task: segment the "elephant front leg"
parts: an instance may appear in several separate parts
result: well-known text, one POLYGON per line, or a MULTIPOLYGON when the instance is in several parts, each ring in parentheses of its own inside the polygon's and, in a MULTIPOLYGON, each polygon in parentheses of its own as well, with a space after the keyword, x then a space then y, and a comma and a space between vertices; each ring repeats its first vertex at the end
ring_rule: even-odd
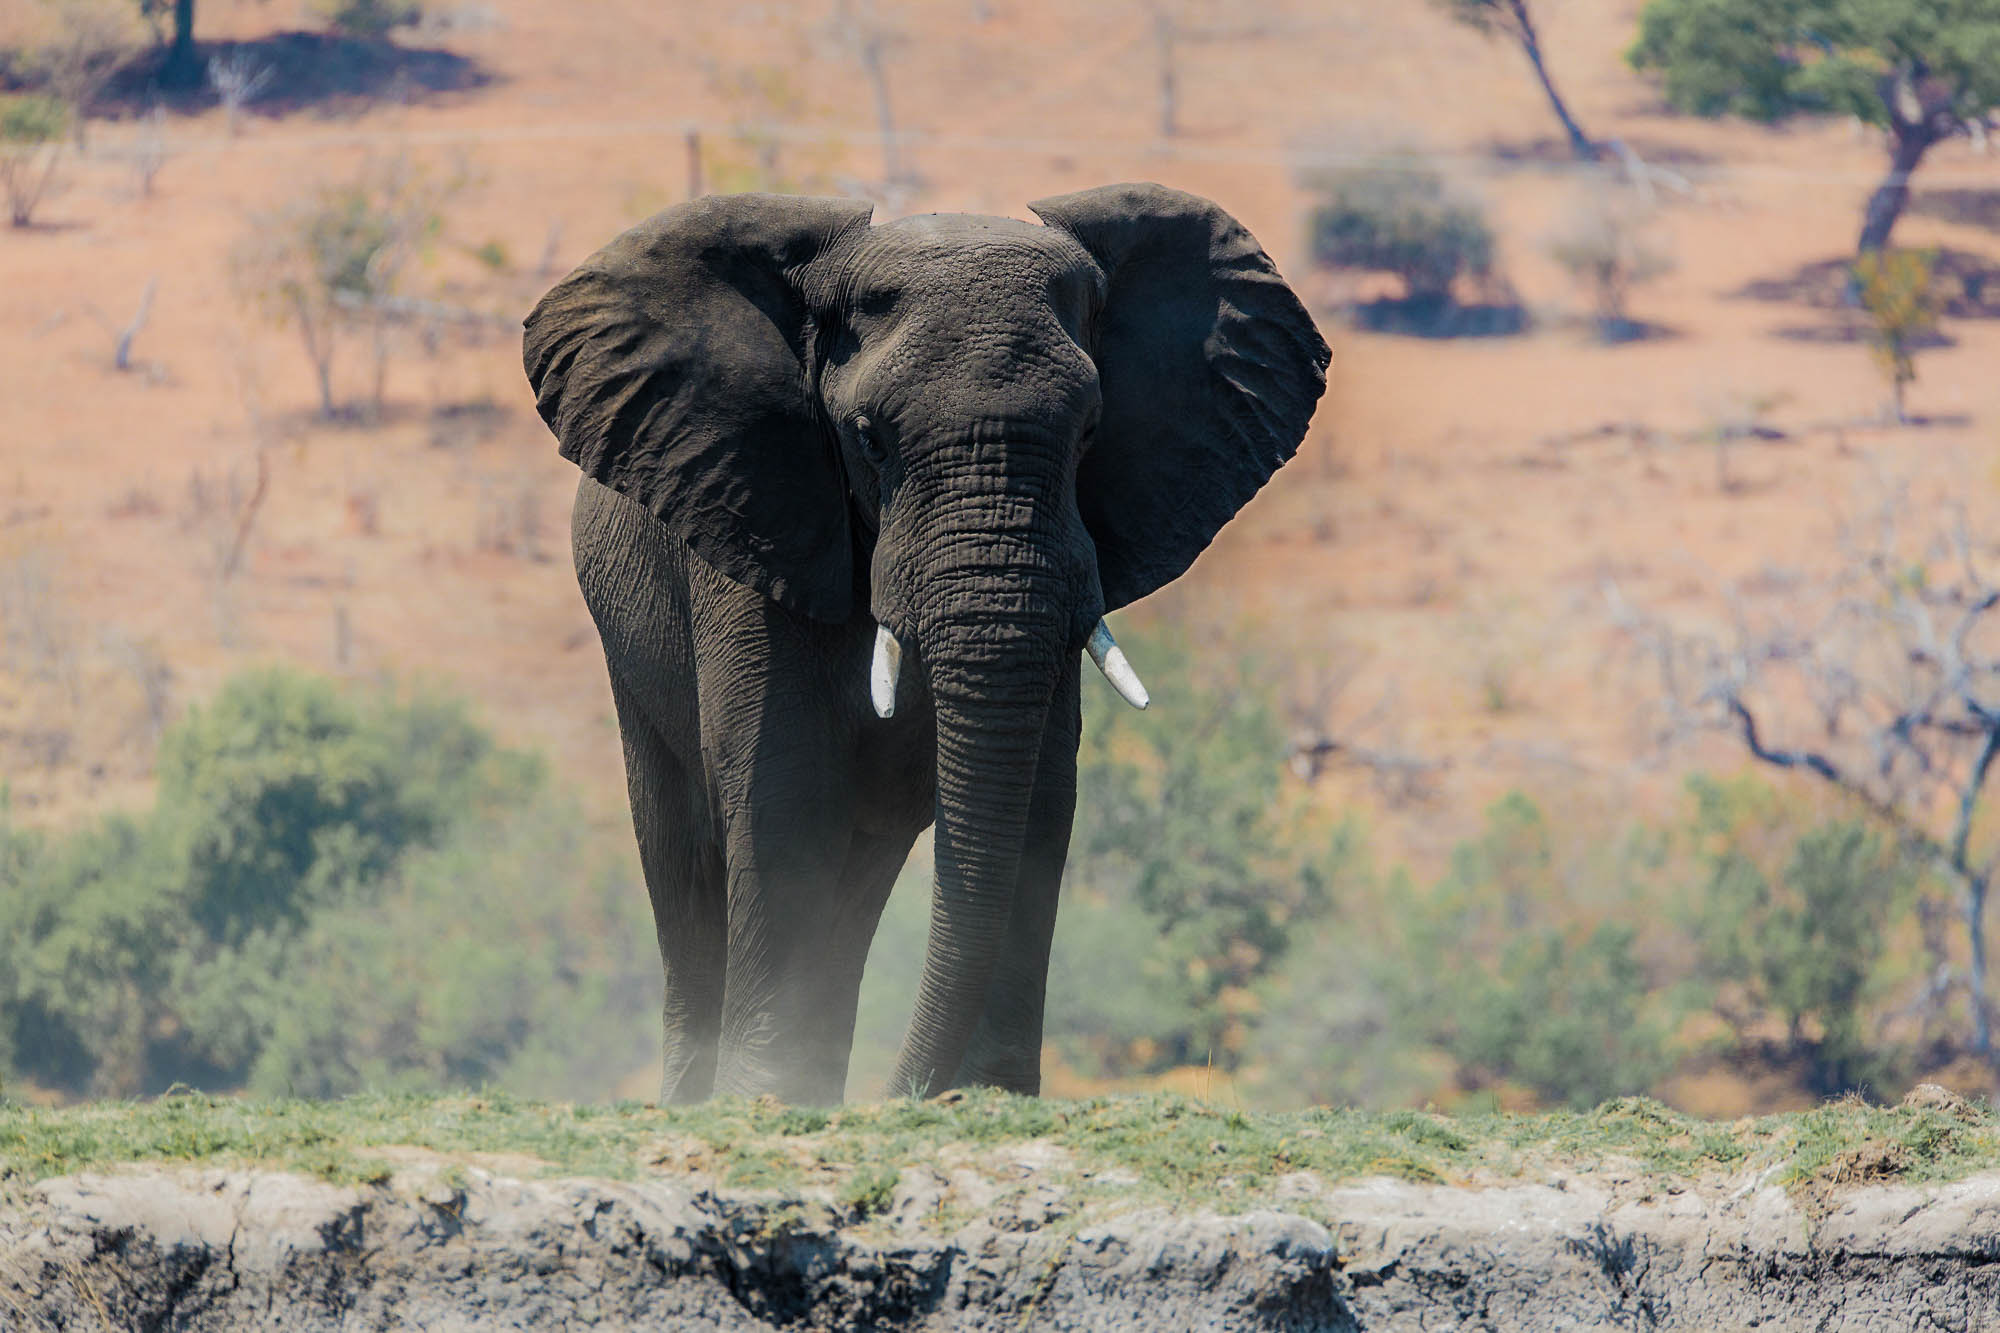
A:
POLYGON ((1057 687, 1041 749, 1024 850, 1004 948, 991 983, 978 1029, 955 1082, 959 1086, 993 1086, 1024 1095, 1040 1095, 1046 983, 1061 882, 1071 836, 1076 798, 1076 757, 1080 733, 1079 666, 1073 662, 1057 687))

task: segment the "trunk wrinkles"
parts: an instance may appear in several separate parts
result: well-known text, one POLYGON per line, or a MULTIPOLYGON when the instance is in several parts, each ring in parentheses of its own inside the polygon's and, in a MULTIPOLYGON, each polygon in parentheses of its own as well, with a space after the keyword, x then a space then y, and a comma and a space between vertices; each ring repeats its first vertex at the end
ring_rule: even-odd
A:
POLYGON ((1019 876, 1042 738, 1063 656, 1073 650, 1073 614, 1064 579, 1023 576, 1020 564, 1006 559, 1008 542, 997 542, 997 565, 953 568, 932 585, 946 591, 917 629, 918 654, 929 677, 937 718, 936 868, 930 941, 911 1025, 891 1087, 897 1093, 927 1096, 954 1083, 975 1031, 1004 940, 1019 876))
POLYGON ((973 426, 964 448, 922 454, 898 495, 877 560, 876 607, 928 680, 936 714, 935 878, 930 940, 913 1016, 890 1088, 897 1094, 928 1095, 955 1083, 979 1023, 1005 938, 1020 873, 1041 746, 1057 681, 1101 613, 1093 548, 1076 511, 1068 441, 993 421, 973 426))

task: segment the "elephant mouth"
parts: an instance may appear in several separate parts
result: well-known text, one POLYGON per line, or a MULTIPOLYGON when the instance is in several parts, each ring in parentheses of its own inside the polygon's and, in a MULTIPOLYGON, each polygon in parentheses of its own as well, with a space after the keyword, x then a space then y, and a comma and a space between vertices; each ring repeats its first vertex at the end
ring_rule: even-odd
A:
MULTIPOLYGON (((1113 638, 1106 623, 1100 617, 1084 646, 1093 662, 1118 694, 1135 709, 1146 710, 1150 705, 1150 696, 1126 655, 1113 638)), ((901 642, 887 625, 878 624, 869 671, 870 697, 877 716, 887 721, 895 715, 903 652, 901 642)))

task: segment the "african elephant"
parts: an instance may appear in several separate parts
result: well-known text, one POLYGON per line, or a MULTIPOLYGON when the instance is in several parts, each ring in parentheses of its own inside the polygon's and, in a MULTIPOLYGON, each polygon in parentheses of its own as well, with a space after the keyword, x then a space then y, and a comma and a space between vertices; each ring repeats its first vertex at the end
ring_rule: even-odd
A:
POLYGON ((792 1101, 837 1102, 843 1094, 861 971, 891 885, 919 832, 935 822, 936 871, 928 952, 892 1089, 920 1096, 963 1082, 1038 1092, 1045 978, 1075 799, 1081 650, 1087 647, 1131 702, 1147 701, 1101 618, 1176 578, 1300 444, 1331 356, 1311 319, 1248 231, 1209 201, 1154 184, 1089 189, 1032 204, 1044 225, 996 217, 932 214, 875 226, 864 202, 760 195, 703 198, 664 212, 619 236, 552 289, 525 321, 524 362, 542 416, 583 474, 572 515, 576 574, 604 646, 624 748, 629 794, 666 977, 663 1100, 766 1091, 792 1101))

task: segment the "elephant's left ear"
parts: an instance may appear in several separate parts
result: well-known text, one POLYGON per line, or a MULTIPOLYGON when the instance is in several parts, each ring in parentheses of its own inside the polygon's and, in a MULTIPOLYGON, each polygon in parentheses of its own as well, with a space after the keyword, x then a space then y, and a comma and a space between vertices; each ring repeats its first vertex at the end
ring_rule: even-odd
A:
POLYGON ((523 366, 562 454, 589 476, 643 505, 715 570, 804 615, 839 624, 851 613, 855 576, 845 483, 829 436, 820 422, 804 358, 814 327, 806 292, 821 261, 869 224, 870 205, 856 201, 750 194, 701 198, 669 209, 621 234, 549 291, 524 322, 523 366))
POLYGON ((1098 547, 1099 569, 1107 610, 1138 600, 1184 572, 1220 529, 1296 451, 1323 390, 1331 353, 1306 310, 1247 229, 1217 206, 1197 196, 1153 184, 1123 184, 1039 200, 1029 205, 1044 222, 1073 236, 1108 275, 1107 296, 1096 326, 1095 349, 1103 402, 1102 420, 1078 474, 1078 508, 1098 547))

